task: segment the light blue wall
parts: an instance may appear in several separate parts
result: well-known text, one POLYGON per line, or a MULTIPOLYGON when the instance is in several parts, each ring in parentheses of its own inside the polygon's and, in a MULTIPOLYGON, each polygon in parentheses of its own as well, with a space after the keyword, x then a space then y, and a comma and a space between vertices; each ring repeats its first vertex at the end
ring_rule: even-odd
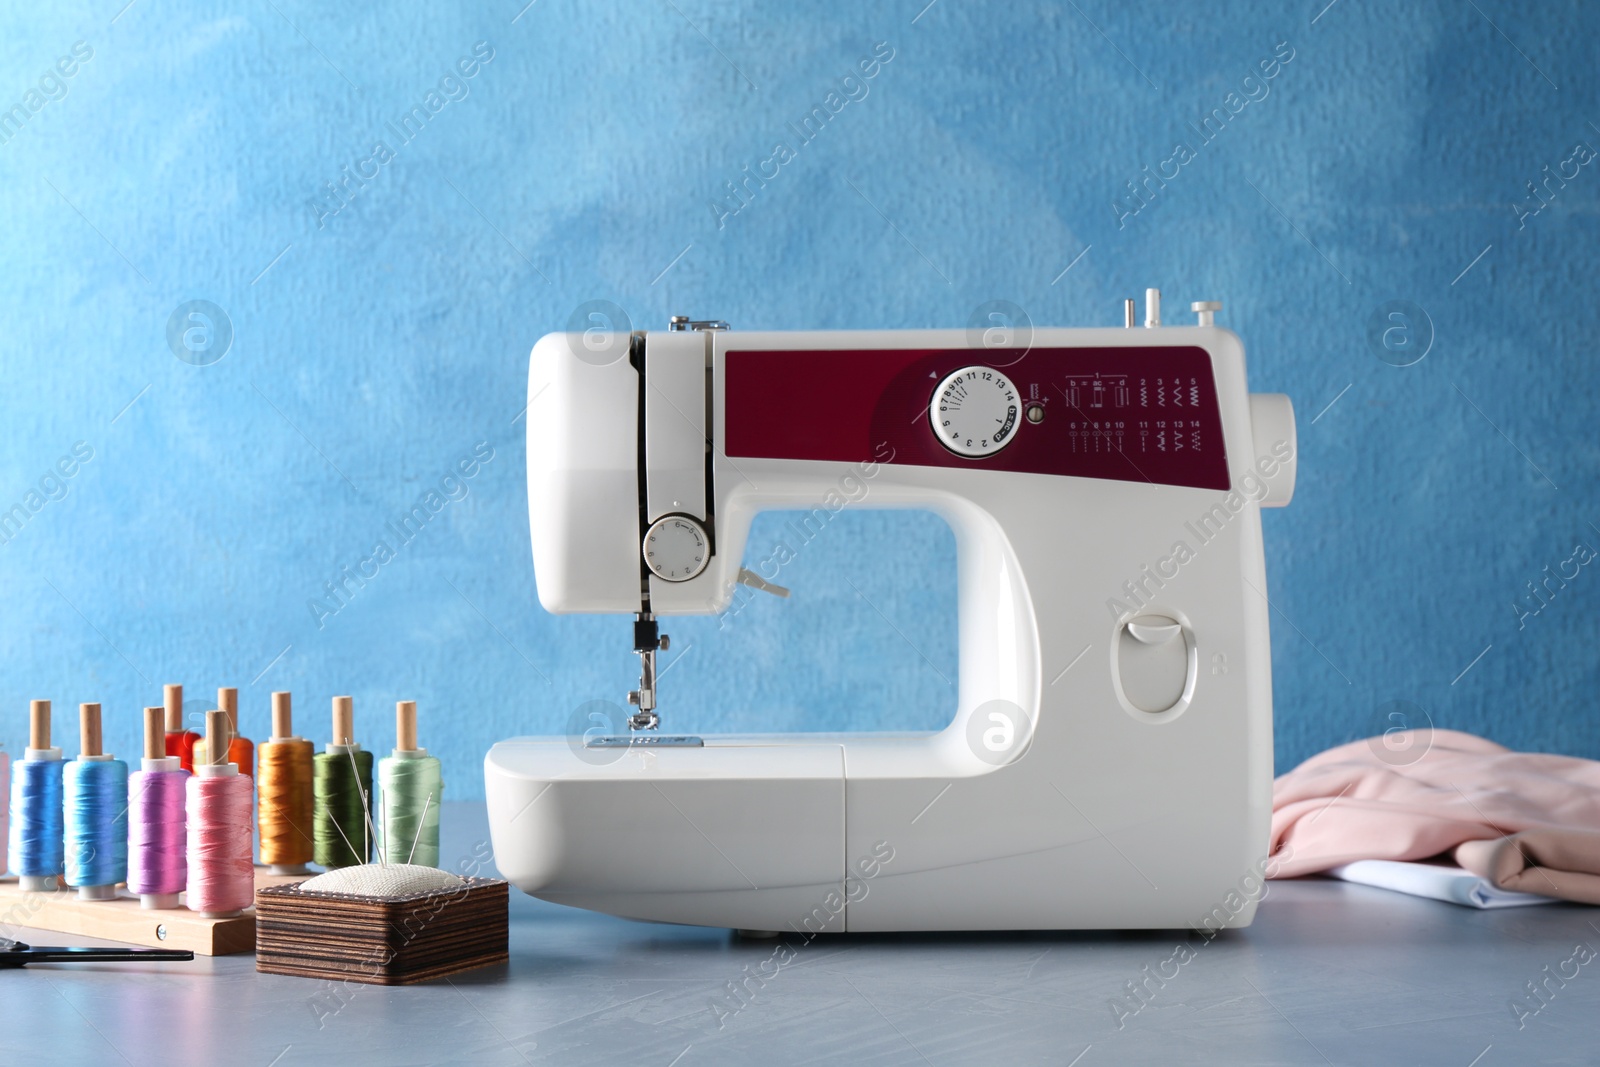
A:
MULTIPOLYGON (((29 697, 53 697, 69 730, 76 701, 103 701, 114 748, 133 751, 136 713, 168 681, 241 687, 246 731, 265 734, 268 691, 293 689, 308 734, 326 740, 328 696, 353 693, 364 739, 387 749, 394 698, 416 698, 456 798, 481 793, 481 753, 499 736, 560 730, 575 705, 631 687, 627 619, 552 619, 537 606, 529 552, 520 419, 528 348, 587 300, 613 300, 651 329, 675 313, 723 317, 744 328, 963 326, 982 301, 1009 299, 1045 325, 1117 323, 1121 298, 1159 284, 1173 312, 1212 297, 1249 347, 1253 388, 1295 398, 1303 457, 1295 505, 1266 515, 1280 770, 1323 747, 1382 729, 1385 701, 1413 700, 1441 724, 1518 745, 1598 756, 1599 571, 1584 565, 1536 616, 1513 611, 1525 585, 1600 538, 1595 355, 1597 162, 1581 166, 1539 214, 1518 219, 1527 184, 1599 140, 1594 12, 1579 5, 1304 3, 1003 5, 677 4, 382 4, 346 15, 325 4, 111 2, 10 6, 0 18, 0 102, 25 119, 0 149, 0 506, 43 504, 0 549, 0 740, 20 749, 29 697), (494 455, 374 579, 319 625, 307 602, 391 535, 384 526, 483 443, 494 455), (712 208, 746 164, 754 167, 882 41, 894 57, 735 215, 712 208), (1420 364, 1388 366, 1368 340, 1368 317, 1390 299, 1424 307, 1436 336, 1420 364), (221 360, 201 367, 176 358, 166 335, 174 308, 200 298, 224 308, 234 336, 221 360), (448 94, 409 144, 389 128, 479 43, 494 56, 448 94), (1124 184, 1160 167, 1181 140, 1196 152, 1136 213, 1124 184), (310 206, 347 166, 377 173, 342 210, 310 206), (27 496, 77 441, 94 450, 53 499, 27 496), (81 40, 94 54, 30 102, 27 94, 81 40), (1216 107, 1228 120, 1208 145, 1185 125, 1216 107), (1294 56, 1264 85, 1244 80, 1274 50, 1294 56)), ((784 572, 795 601, 759 600, 736 618, 673 626, 685 657, 664 678, 667 724, 680 729, 935 727, 954 705, 953 544, 927 517, 848 513, 784 572)))

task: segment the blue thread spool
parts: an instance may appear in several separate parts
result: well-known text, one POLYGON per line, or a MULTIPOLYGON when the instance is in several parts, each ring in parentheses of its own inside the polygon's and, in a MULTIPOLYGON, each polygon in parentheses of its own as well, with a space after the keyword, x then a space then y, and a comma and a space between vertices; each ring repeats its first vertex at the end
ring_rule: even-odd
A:
POLYGON ((102 752, 101 707, 97 702, 80 704, 80 757, 66 764, 63 771, 65 836, 64 845, 64 871, 67 884, 77 888, 80 900, 97 901, 116 899, 118 884, 127 880, 128 834, 128 764, 102 752))
POLYGON ((19 876, 20 888, 26 892, 54 891, 59 888, 58 877, 63 871, 62 751, 50 745, 50 700, 34 700, 30 707, 30 742, 23 759, 14 764, 11 791, 11 824, 9 830, 9 865, 19 876))
MULTIPOLYGON (((0 797, 8 798, 6 806, 0 808, 0 838, 7 841, 9 845, 10 807, 9 801, 10 791, 10 757, 0 745, 0 797)), ((5 853, 0 853, 0 875, 5 874, 7 869, 5 853)))

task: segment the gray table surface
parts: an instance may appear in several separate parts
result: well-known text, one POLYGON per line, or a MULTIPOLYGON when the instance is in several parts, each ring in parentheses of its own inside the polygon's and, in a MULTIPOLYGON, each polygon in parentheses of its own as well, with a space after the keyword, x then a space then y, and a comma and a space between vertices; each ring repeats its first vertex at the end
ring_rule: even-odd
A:
MULTIPOLYGON (((193 964, 40 966, 0 973, 0 1064, 274 1065, 385 1064, 635 1064, 688 1067, 711 1063, 848 1064, 1438 1064, 1456 1067, 1600 1063, 1600 960, 1570 962, 1600 948, 1600 909, 1557 905, 1484 912, 1313 878, 1272 884, 1252 926, 1210 941, 1185 932, 973 935, 845 935, 816 939, 736 1010, 727 985, 759 970, 776 944, 716 930, 636 923, 547 904, 512 890, 510 963, 417 987, 388 988, 256 974, 251 955, 197 960, 193 964), (1146 969, 1176 976, 1147 984, 1148 1003, 1129 1014, 1126 984, 1144 978, 1146 969), (1182 942, 1193 957, 1164 965, 1182 942), (1544 999, 1533 999, 1526 984, 1544 981, 1544 999)), ((444 857, 467 857, 488 839, 482 804, 445 804, 444 857)), ((95 944, 94 940, 24 931, 35 944, 95 944)))

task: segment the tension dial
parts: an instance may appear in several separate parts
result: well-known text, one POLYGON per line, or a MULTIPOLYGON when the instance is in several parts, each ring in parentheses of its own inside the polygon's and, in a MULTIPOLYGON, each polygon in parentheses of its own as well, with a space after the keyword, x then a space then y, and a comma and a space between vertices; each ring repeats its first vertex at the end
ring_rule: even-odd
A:
POLYGON ((709 549, 707 534, 703 526, 693 518, 680 515, 669 515, 658 520, 650 526, 643 540, 642 553, 648 567, 656 576, 668 581, 679 582, 690 580, 704 571, 708 563, 709 549))

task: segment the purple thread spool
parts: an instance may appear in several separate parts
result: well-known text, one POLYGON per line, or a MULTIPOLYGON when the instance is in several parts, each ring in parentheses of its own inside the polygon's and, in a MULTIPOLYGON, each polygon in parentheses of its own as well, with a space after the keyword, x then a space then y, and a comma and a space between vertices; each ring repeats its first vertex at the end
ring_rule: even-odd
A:
POLYGON ((179 907, 179 896, 187 881, 185 791, 189 772, 182 770, 180 758, 149 753, 164 753, 164 713, 162 708, 145 708, 145 753, 140 770, 129 776, 129 823, 128 890, 140 895, 144 909, 174 909, 179 907))

